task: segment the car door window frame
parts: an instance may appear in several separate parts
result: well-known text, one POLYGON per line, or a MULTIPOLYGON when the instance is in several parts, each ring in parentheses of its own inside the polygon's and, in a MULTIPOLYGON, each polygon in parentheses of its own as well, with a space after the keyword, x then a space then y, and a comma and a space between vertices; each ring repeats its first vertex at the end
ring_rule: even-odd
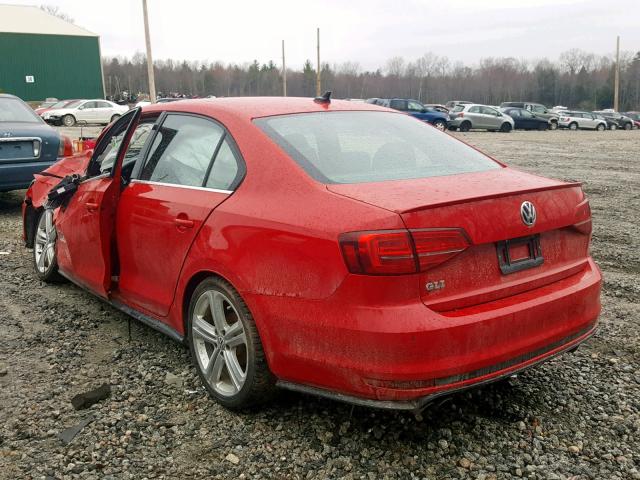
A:
POLYGON ((85 172, 85 176, 83 181, 88 181, 99 178, 113 177, 115 173, 115 166, 120 156, 124 151, 121 149, 128 147, 128 142, 127 138, 133 126, 134 129, 138 124, 141 116, 137 115, 141 109, 139 107, 131 110, 117 120, 105 134, 101 136, 95 148, 85 172), (118 147, 118 151, 114 163, 114 167, 110 171, 94 174, 90 173, 92 166, 96 164, 97 157, 101 155, 115 134, 112 132, 128 121, 126 129, 122 132, 124 136, 122 141, 118 147), (130 119, 127 118, 131 115, 130 119))
POLYGON ((142 151, 137 160, 132 172, 130 179, 131 182, 153 184, 169 186, 179 188, 186 188, 204 190, 225 193, 232 193, 240 186, 246 175, 246 163, 233 136, 223 123, 211 117, 190 112, 172 111, 164 111, 158 118, 152 132, 149 136, 142 151), (149 180, 140 179, 140 175, 142 171, 143 167, 146 163, 152 147, 159 132, 166 119, 170 115, 188 116, 203 119, 211 122, 222 129, 222 134, 211 157, 201 186, 184 185, 171 183, 166 183, 149 180), (205 186, 208 180, 221 147, 226 139, 229 139, 229 144, 238 165, 238 172, 229 190, 223 190, 205 186))

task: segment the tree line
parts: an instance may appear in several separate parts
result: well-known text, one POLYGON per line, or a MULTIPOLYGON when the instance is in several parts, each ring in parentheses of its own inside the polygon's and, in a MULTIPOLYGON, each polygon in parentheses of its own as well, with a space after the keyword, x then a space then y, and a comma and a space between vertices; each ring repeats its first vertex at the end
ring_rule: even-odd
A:
MULTIPOLYGON (((400 97, 417 99, 425 103, 443 103, 448 100, 468 100, 493 105, 506 101, 526 100, 542 103, 549 106, 558 105, 588 110, 612 108, 615 62, 610 56, 600 56, 578 49, 572 49, 562 53, 557 60, 542 59, 526 60, 509 57, 487 57, 472 65, 451 61, 446 57, 429 52, 414 60, 397 57, 390 58, 384 66, 374 71, 363 69, 359 63, 322 64, 322 90, 332 90, 334 98, 400 97)), ((219 96, 282 96, 282 68, 273 62, 263 63, 234 64, 179 61, 169 60, 154 61, 156 89, 165 96, 185 95, 190 97, 219 96)), ((141 52, 129 57, 111 57, 103 59, 106 94, 113 98, 122 97, 124 91, 136 95, 147 91, 146 58, 141 52)), ((640 110, 640 52, 621 52, 620 65, 620 111, 640 110)), ((287 69, 287 94, 292 96, 314 97, 316 85, 316 69, 308 59, 300 69, 287 69)))

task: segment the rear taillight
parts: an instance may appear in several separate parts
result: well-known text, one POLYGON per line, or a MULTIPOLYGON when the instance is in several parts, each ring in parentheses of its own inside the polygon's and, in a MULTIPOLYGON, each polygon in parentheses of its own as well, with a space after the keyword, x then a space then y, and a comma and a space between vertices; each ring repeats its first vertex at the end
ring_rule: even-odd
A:
POLYGON ((418 258, 420 271, 424 271, 442 263, 452 258, 469 247, 469 243, 462 229, 431 229, 429 230, 416 230, 411 232, 418 258))
POLYGON ((65 157, 73 155, 73 146, 71 141, 68 136, 61 135, 59 144, 58 157, 65 157))
POLYGON ((464 117, 464 112, 459 112, 457 115, 457 117, 461 117, 460 118, 464 117))
POLYGON ((468 247, 469 243, 462 229, 426 229, 407 231, 407 230, 352 232, 339 235, 339 242, 348 270, 352 273, 374 275, 391 275, 408 274, 424 271, 448 260, 468 247))

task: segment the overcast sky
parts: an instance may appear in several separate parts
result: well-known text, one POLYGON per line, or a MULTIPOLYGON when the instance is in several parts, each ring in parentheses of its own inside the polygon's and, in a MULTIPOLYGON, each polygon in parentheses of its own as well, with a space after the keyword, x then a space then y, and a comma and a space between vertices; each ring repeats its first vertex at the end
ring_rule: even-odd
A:
MULTIPOLYGON (((286 43, 288 67, 300 68, 306 58, 315 59, 315 27, 321 28, 322 61, 332 64, 355 60, 365 69, 383 67, 389 57, 402 56, 410 61, 428 51, 467 63, 476 63, 481 57, 510 56, 530 59, 542 57, 556 59, 562 51, 577 48, 600 54, 612 54, 615 48, 615 36, 621 35, 621 50, 640 51, 640 0, 322 0, 199 0, 148 0, 153 53, 156 59, 180 59, 242 63, 252 61, 280 63, 282 38, 286 43)), ((75 19, 75 23, 100 35, 103 55, 130 55, 137 51, 145 51, 141 0, 90 1, 86 0, 40 0, 44 3, 56 6, 75 19)), ((5 0, 11 3, 34 4, 28 1, 5 0)))

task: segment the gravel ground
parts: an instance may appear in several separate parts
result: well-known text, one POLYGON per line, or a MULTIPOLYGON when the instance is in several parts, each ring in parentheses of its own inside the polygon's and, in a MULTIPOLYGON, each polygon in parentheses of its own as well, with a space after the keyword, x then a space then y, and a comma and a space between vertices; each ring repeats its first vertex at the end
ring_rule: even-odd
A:
POLYGON ((0 194, 0 446, 0 478, 144 478, 361 479, 465 478, 596 479, 640 479, 640 243, 637 216, 640 211, 640 132, 564 132, 470 133, 457 135, 507 163, 540 174, 585 182, 595 220, 593 252, 605 275, 601 329, 577 351, 534 368, 509 381, 454 396, 426 411, 422 422, 405 413, 383 412, 285 392, 262 410, 249 414, 233 414, 216 405, 203 391, 184 347, 133 320, 128 340, 127 317, 72 285, 44 286, 32 272, 31 253, 22 247, 20 237, 20 204, 23 192, 0 194), (86 410, 73 410, 71 397, 103 383, 111 384, 111 395, 86 410), (61 431, 89 421, 68 445, 57 438, 61 431))

